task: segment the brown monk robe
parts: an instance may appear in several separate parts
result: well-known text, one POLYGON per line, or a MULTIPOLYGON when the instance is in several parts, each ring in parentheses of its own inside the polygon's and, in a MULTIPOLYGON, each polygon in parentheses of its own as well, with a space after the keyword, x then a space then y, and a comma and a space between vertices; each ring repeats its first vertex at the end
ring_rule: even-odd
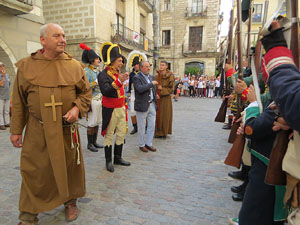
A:
MULTIPOLYGON (((160 106, 157 112, 156 116, 156 120, 158 120, 156 124, 155 133, 155 137, 158 138, 166 138, 168 134, 172 134, 172 116, 173 118, 172 100, 171 95, 173 94, 174 90, 175 79, 173 73, 169 70, 167 68, 168 64, 164 61, 163 60, 160 64, 161 78, 161 84, 160 99, 157 101, 160 101, 160 106)), ((159 78, 157 74, 154 79, 159 82, 159 78)), ((160 88, 158 84, 158 89, 160 88)))
POLYGON ((20 169, 22 177, 22 181, 19 205, 20 216, 25 213, 37 214, 42 212, 51 210, 73 199, 79 198, 85 196, 85 176, 84 165, 77 126, 63 125, 63 116, 76 105, 79 110, 79 117, 84 116, 89 108, 92 96, 90 87, 84 71, 82 65, 65 52, 53 59, 46 58, 43 54, 43 50, 39 50, 28 57, 19 61, 16 65, 18 67, 18 71, 13 91, 13 107, 11 127, 11 135, 21 135, 25 126, 25 133, 21 155, 21 164, 20 169))

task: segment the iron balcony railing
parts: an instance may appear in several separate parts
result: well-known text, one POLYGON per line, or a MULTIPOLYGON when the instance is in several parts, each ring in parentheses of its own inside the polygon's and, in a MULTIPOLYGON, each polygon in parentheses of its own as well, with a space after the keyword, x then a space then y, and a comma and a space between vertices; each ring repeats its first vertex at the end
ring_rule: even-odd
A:
POLYGON ((153 41, 149 39, 146 35, 138 33, 127 27, 121 24, 112 24, 112 36, 114 40, 115 41, 119 42, 123 42, 128 45, 142 49, 146 51, 151 52, 153 51, 153 41))
POLYGON ((205 8, 201 6, 196 6, 198 7, 187 7, 186 10, 186 17, 203 17, 207 16, 207 8, 205 8))

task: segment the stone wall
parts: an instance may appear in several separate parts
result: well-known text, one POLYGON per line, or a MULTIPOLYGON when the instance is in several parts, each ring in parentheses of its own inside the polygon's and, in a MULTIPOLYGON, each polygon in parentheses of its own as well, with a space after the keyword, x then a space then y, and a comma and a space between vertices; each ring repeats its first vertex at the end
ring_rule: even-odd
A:
POLYGON ((43 0, 44 17, 47 23, 52 22, 61 25, 64 29, 67 39, 90 38, 95 36, 95 21, 94 17, 95 11, 94 7, 93 0, 43 0))
POLYGON ((173 72, 179 76, 183 76, 185 64, 192 61, 204 62, 204 72, 213 75, 215 71, 215 58, 217 54, 218 28, 219 2, 218 0, 204 0, 204 8, 207 7, 207 14, 204 16, 200 16, 194 17, 186 16, 187 8, 191 6, 191 0, 171 0, 171 9, 167 11, 164 10, 164 1, 160 0, 160 29, 161 45, 162 43, 162 30, 171 30, 171 42, 170 46, 160 46, 160 59, 164 59, 171 63, 173 72), (202 46, 202 50, 191 56, 188 50, 189 42, 189 28, 195 26, 203 26, 202 46), (205 52, 205 57, 201 56, 205 52))

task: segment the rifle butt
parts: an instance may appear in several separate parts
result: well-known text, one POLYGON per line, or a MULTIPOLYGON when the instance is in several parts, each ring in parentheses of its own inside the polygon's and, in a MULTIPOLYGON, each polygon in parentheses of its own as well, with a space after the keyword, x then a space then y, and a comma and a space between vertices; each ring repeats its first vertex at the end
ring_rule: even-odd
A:
POLYGON ((240 168, 242 161, 242 156, 244 148, 245 143, 245 139, 243 135, 237 135, 237 136, 234 142, 232 147, 229 152, 224 162, 227 165, 235 167, 238 169, 240 168))
POLYGON ((265 183, 272 185, 286 185, 286 176, 285 172, 282 170, 282 162, 287 150, 289 140, 289 136, 290 132, 282 130, 277 134, 276 139, 270 157, 269 164, 267 168, 267 170, 265 178, 265 183))
POLYGON ((229 98, 225 98, 222 103, 219 109, 217 116, 215 118, 215 122, 220 122, 224 123, 225 121, 227 109, 228 99, 229 98))
POLYGON ((228 143, 232 143, 233 144, 237 136, 237 135, 236 133, 240 125, 240 122, 236 122, 234 123, 233 123, 230 133, 229 137, 228 138, 228 143))

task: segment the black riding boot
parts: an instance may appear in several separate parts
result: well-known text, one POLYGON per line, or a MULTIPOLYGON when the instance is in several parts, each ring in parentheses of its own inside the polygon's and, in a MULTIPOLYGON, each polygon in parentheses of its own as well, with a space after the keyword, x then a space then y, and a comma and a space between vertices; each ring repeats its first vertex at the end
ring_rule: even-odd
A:
POLYGON ((98 152, 98 149, 94 146, 93 141, 94 143, 94 139, 93 128, 92 127, 88 127, 87 130, 87 136, 88 142, 87 147, 90 151, 94 152, 98 152))
POLYGON ((104 147, 105 151, 106 167, 107 171, 114 173, 112 172, 114 172, 114 168, 112 164, 112 146, 106 146, 104 147))
POLYGON ((133 124, 133 130, 129 133, 132 135, 136 133, 137 133, 138 129, 137 131, 137 124, 133 124))
POLYGON ((137 121, 136 116, 131 116, 132 124, 134 129, 129 133, 132 135, 134 134, 137 133, 138 130, 137 125, 137 121))
POLYGON ((131 165, 130 162, 128 162, 122 159, 122 152, 123 144, 119 145, 116 145, 115 143, 114 150, 114 164, 122 165, 125 166, 129 166, 131 165))
POLYGON ((99 126, 97 126, 95 127, 94 128, 93 141, 93 145, 97 148, 103 148, 104 146, 100 144, 99 144, 96 142, 98 133, 99 126))

